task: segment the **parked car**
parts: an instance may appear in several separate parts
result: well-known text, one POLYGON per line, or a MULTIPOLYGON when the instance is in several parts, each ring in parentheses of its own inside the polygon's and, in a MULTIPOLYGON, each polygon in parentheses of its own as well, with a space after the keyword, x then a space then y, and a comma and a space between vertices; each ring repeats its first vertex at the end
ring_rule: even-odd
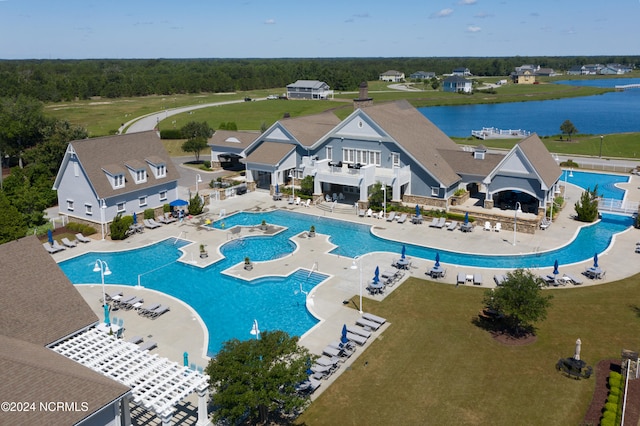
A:
POLYGON ((269 100, 276 100, 278 99, 278 95, 268 95, 266 99, 269 100))
POLYGON ((244 100, 245 102, 249 102, 253 100, 249 97, 245 97, 244 100))

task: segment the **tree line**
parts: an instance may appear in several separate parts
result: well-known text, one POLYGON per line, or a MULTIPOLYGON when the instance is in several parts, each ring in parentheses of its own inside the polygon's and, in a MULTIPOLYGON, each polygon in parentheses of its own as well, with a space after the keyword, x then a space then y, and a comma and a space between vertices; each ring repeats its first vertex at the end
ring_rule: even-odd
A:
POLYGON ((283 87, 300 79, 319 80, 324 81, 333 89, 339 91, 356 90, 362 81, 376 80, 381 73, 391 69, 403 72, 407 76, 418 71, 434 72, 438 75, 451 73, 454 68, 467 67, 476 76, 506 76, 516 67, 525 64, 532 64, 556 70, 567 70, 573 66, 594 63, 617 63, 632 65, 639 61, 639 56, 540 57, 517 56, 513 57, 445 57, 403 58, 309 58, 249 59, 126 59, 54 60, 0 60, 0 97, 12 97, 26 95, 44 102, 56 102, 87 99, 98 96, 109 98, 196 93, 215 93, 264 89, 283 87))

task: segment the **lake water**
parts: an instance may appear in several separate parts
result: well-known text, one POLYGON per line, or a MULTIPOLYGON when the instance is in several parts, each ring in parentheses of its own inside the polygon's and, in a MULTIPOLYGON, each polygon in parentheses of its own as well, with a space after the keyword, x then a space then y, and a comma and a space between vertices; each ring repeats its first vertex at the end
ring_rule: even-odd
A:
MULTIPOLYGON (((640 89, 631 89, 623 91, 607 93, 602 95, 554 100, 493 104, 468 105, 439 107, 423 107, 418 110, 450 137, 469 137, 472 130, 479 130, 484 127, 494 127, 502 129, 521 129, 537 133, 541 136, 561 134, 560 126, 564 120, 570 120, 581 134, 604 134, 630 132, 640 132, 640 89)), ((564 81, 557 84, 564 84, 604 87, 628 84, 640 84, 640 79, 604 79, 564 81)))

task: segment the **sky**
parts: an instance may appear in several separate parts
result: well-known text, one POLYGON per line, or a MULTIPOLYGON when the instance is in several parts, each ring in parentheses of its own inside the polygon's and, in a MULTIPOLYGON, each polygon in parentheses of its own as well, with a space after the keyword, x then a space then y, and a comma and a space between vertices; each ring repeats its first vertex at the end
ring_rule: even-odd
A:
POLYGON ((332 57, 551 56, 640 55, 640 35, 638 25, 640 14, 640 0, 597 1, 593 0, 462 0, 436 1, 324 0, 313 2, 306 0, 101 0, 0 0, 0 59, 179 58, 277 58, 332 57))

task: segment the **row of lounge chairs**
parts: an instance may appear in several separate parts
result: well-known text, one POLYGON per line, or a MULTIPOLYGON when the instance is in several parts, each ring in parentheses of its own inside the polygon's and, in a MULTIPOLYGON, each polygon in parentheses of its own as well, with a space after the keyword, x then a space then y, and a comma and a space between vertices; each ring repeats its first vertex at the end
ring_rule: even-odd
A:
POLYGON ((487 221, 486 221, 483 229, 486 231, 491 231, 500 232, 502 228, 502 226, 500 222, 497 222, 494 227, 493 225, 492 227, 491 222, 487 221))
POLYGON ((61 244, 56 240, 54 239, 52 245, 48 241, 42 244, 45 250, 51 254, 59 252, 64 250, 67 248, 72 248, 77 247, 78 242, 87 243, 92 240, 88 238, 81 233, 75 234, 76 240, 70 240, 66 237, 61 238, 61 244))
POLYGON ((475 285, 482 285, 483 281, 482 275, 478 273, 470 274, 466 274, 462 272, 457 273, 456 285, 462 284, 466 284, 468 282, 472 283, 475 285))
POLYGON ((155 319, 167 312, 171 310, 168 306, 159 304, 155 303, 157 304, 152 304, 146 307, 140 307, 138 310, 138 314, 151 319, 155 319))
MULTIPOLYGON (((295 198, 291 196, 288 200, 288 204, 299 205, 305 207, 310 207, 311 199, 307 199, 306 201, 302 201, 300 197, 295 197, 295 198)), ((275 197, 274 200, 276 199, 275 197)))

